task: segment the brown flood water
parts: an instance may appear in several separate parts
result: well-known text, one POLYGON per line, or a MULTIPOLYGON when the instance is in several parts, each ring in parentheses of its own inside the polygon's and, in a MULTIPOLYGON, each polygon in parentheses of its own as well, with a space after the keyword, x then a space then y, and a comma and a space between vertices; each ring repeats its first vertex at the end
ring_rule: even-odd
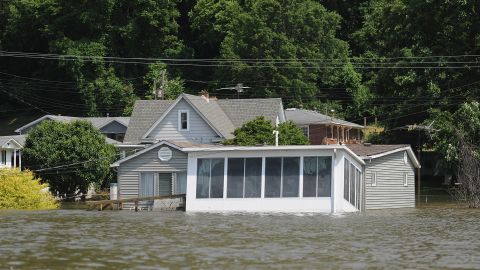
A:
POLYGON ((278 214, 192 214, 181 212, 150 212, 62 210, 33 212, 8 211, 0 212, 0 269, 157 269, 161 268, 240 269, 276 268, 297 269, 305 268, 312 269, 362 269, 366 268, 385 269, 409 269, 480 268, 480 210, 441 208, 418 208, 335 215, 306 214, 302 215, 278 214))

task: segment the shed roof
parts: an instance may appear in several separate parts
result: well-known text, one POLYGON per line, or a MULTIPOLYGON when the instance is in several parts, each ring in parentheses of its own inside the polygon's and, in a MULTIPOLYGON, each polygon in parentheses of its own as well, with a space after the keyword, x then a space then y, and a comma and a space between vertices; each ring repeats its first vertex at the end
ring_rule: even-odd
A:
POLYGON ((299 125, 322 124, 335 124, 340 125, 357 128, 363 128, 363 126, 350 122, 340 119, 325 115, 318 112, 309 110, 293 108, 289 108, 285 110, 286 119, 292 121, 296 124, 299 125))

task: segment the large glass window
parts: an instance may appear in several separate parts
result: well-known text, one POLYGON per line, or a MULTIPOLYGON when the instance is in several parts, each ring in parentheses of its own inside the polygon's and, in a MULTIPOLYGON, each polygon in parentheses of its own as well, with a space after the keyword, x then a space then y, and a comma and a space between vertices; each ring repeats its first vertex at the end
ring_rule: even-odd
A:
POLYGON ((316 197, 317 181, 318 170, 317 165, 317 157, 304 157, 303 174, 303 196, 306 197, 316 197))
POLYGON ((187 173, 185 172, 176 172, 175 177, 175 183, 174 188, 175 186, 174 193, 177 194, 185 194, 186 192, 187 177, 187 173))
POLYGON ((303 176, 303 197, 331 197, 331 167, 332 157, 304 157, 303 176))
POLYGON ((349 199, 349 180, 350 162, 346 159, 344 159, 344 199, 348 201, 349 199))
POLYGON ((265 171, 265 197, 280 197, 281 191, 281 185, 282 163, 282 157, 272 157, 270 158, 266 158, 265 171))
POLYGON ((265 197, 298 197, 299 191, 299 163, 300 157, 286 157, 282 158, 273 157, 271 158, 266 158, 265 171, 265 197))
POLYGON ((261 187, 262 165, 262 158, 246 158, 245 161, 245 187, 244 198, 257 198, 261 197, 261 187))
POLYGON ((223 190, 224 168, 224 159, 198 159, 197 164, 197 181, 196 198, 223 198, 223 190))
POLYGON ((227 183, 227 198, 243 198, 243 192, 244 170, 244 158, 228 158, 227 183))
POLYGON ((282 190, 282 197, 299 197, 299 163, 300 157, 284 157, 283 160, 283 174, 282 183, 283 181, 282 190))
POLYGON ((149 197, 154 196, 154 173, 141 173, 139 189, 139 197, 149 197))
POLYGON ((244 198, 261 197, 261 185, 262 163, 262 158, 228 158, 227 183, 227 198, 244 198))
POLYGON ((360 170, 355 167, 352 163, 345 159, 345 165, 344 163, 345 168, 344 175, 344 197, 350 204, 354 206, 358 209, 360 209, 360 204, 361 184, 360 186, 362 174, 360 170))

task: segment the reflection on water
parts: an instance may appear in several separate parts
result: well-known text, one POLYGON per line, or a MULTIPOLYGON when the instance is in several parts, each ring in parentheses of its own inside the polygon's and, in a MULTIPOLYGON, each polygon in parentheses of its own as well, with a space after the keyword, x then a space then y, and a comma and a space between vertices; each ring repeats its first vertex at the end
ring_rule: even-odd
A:
POLYGON ((238 214, 192 214, 181 212, 143 212, 119 211, 89 212, 81 210, 65 210, 38 212, 0 212, 0 269, 28 269, 35 268, 74 269, 99 268, 124 269, 128 268, 147 269, 190 267, 199 268, 268 268, 274 266, 286 268, 415 268, 419 269, 440 268, 480 268, 480 211, 464 209, 411 209, 407 210, 372 211, 358 214, 329 215, 307 214, 300 215, 238 214))

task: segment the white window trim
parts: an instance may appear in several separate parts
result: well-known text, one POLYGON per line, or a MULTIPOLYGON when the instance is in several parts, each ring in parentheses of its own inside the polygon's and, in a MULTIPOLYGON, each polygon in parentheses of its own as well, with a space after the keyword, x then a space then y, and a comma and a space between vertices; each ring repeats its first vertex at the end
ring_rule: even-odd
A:
POLYGON ((371 179, 372 177, 371 182, 371 186, 377 186, 377 172, 372 172, 371 179))
POLYGON ((307 126, 300 126, 300 128, 302 131, 303 134, 303 129, 306 128, 307 134, 304 133, 304 136, 305 134, 308 139, 310 134, 309 128, 308 124, 307 126))
POLYGON ((404 153, 404 164, 407 165, 408 163, 408 158, 406 150, 404 153))
POLYGON ((190 110, 179 110, 178 113, 178 130, 181 131, 188 131, 190 130, 189 111, 190 110), (186 113, 187 115, 187 129, 182 129, 181 121, 181 117, 182 113, 186 113))
POLYGON ((408 185, 408 173, 404 172, 404 178, 403 181, 404 179, 403 184, 406 188, 408 185))

